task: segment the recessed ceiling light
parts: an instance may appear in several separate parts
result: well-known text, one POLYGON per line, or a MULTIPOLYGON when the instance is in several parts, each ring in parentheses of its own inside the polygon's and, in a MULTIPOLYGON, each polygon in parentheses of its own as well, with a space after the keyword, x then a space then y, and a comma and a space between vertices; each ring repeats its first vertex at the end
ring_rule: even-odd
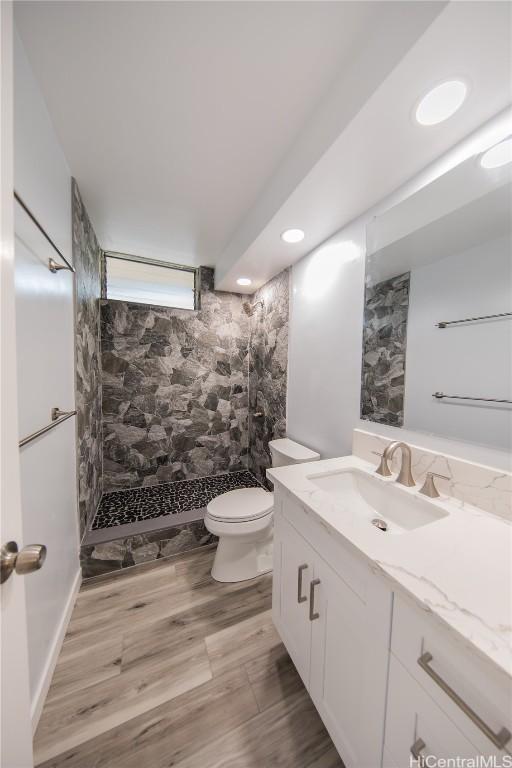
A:
POLYGON ((301 241, 304 239, 305 235, 304 231, 300 229, 289 229, 285 231, 281 234, 282 240, 288 243, 296 243, 301 241))
POLYGON ((509 137, 487 150, 483 155, 480 161, 482 167, 488 169, 496 168, 512 162, 512 137, 509 137))
POLYGON ((251 285, 252 282, 251 279, 242 277, 237 279, 237 284, 241 286, 247 286, 251 285))
POLYGON ((421 100, 418 105, 416 111, 416 121, 422 125, 428 126, 435 125, 448 119, 462 106, 467 94, 467 86, 462 80, 451 80, 440 84, 427 93, 421 100))

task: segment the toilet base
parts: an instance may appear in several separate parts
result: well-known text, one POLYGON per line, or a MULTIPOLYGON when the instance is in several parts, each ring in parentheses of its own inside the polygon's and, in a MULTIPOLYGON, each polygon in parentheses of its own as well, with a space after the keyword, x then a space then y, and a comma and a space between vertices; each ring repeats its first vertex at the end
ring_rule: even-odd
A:
POLYGON ((273 533, 272 526, 269 526, 264 536, 255 540, 254 535, 244 540, 244 537, 220 536, 211 573, 213 579, 219 582, 226 583, 243 581, 252 579, 271 571, 272 567, 273 533))

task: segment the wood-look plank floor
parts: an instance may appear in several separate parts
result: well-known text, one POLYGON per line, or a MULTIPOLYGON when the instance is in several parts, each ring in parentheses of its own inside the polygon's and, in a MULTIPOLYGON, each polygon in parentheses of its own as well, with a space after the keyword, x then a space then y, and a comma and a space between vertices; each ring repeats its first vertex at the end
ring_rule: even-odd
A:
POLYGON ((48 768, 236 768, 335 768, 343 766, 271 621, 271 575, 238 584, 220 585, 209 576, 215 550, 206 549, 147 568, 138 568, 85 585, 80 591, 33 744, 37 766, 48 768))

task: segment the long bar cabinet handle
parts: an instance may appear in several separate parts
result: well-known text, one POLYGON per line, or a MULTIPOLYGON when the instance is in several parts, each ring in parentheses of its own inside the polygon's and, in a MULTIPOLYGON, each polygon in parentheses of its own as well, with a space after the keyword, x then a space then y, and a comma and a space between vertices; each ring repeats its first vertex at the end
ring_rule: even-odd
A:
POLYGON ((297 601, 299 604, 307 601, 307 596, 302 594, 302 590, 303 584, 302 585, 303 577, 303 572, 308 568, 308 564, 303 564, 298 567, 297 595, 297 601))
POLYGON ((310 621, 318 619, 320 615, 318 612, 315 612, 315 604, 314 606, 315 598, 315 587, 321 583, 320 579, 313 579, 310 583, 310 596, 309 617, 310 621))
POLYGON ((503 750, 512 737, 512 735, 508 729, 503 727, 496 734, 474 711, 429 664, 433 661, 432 653, 426 652, 421 655, 417 661, 419 665, 479 729, 497 748, 503 750))

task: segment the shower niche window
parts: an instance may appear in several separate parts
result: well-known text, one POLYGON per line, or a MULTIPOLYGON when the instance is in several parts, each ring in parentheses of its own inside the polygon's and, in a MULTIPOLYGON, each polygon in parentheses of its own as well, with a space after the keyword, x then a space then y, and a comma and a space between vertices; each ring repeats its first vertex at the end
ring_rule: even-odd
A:
POLYGON ((104 297, 108 299, 140 304, 190 310, 198 309, 198 269, 124 254, 106 252, 104 257, 105 279, 105 292, 104 297))

